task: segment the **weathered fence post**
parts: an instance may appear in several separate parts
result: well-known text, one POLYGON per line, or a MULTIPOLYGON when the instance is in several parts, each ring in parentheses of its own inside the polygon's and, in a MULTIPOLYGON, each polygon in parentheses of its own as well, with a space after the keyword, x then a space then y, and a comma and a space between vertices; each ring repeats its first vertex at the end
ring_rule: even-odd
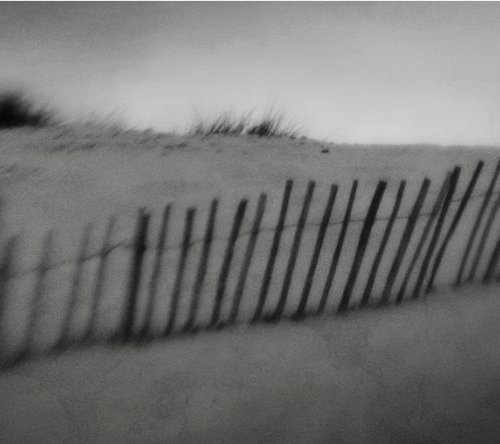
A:
POLYGON ((312 257, 307 273, 299 304, 294 316, 296 319, 300 319, 304 316, 310 292, 320 255, 326 232, 328 226, 338 190, 338 185, 332 184, 318 233, 316 240, 312 257))
POLYGON ((413 233, 430 185, 430 180, 426 177, 423 181, 416 199, 409 216, 405 227, 397 250, 389 271, 385 285, 380 300, 380 304, 387 304, 390 298, 396 277, 400 268, 413 233))
POLYGON ((333 253, 320 301, 317 310, 317 314, 323 314, 331 289, 333 281, 341 254, 352 211, 358 185, 358 181, 354 179, 351 189, 344 218, 342 224, 341 231, 339 235, 335 249, 333 253))
POLYGON ((473 282, 475 278, 477 273, 477 269, 479 265, 486 242, 488 238, 494 221, 500 207, 500 192, 494 202, 489 214, 480 239, 473 262, 472 266, 467 279, 467 282, 473 282))
POLYGON ((431 292, 434 288, 434 281, 447 247, 458 225, 479 177, 484 164, 481 160, 477 165, 472 177, 461 200, 458 208, 436 256, 426 288, 426 293, 431 292))
POLYGON ((387 182, 383 181, 379 181, 362 228, 355 255, 342 296, 337 309, 338 314, 344 311, 348 308, 350 299, 358 274, 359 273, 369 240, 372 229, 375 222, 379 207, 387 185, 387 182))
POLYGON ((455 190, 461 170, 460 167, 455 167, 450 177, 449 187, 445 196, 441 210, 428 248, 419 273, 416 284, 412 293, 412 299, 418 298, 418 297, 425 278, 426 273, 432 257, 432 255, 437 245, 438 240, 455 190))
POLYGON ((283 196, 278 222, 274 234, 273 240, 264 275, 257 305, 253 317, 252 322, 257 322, 260 318, 267 296, 272 277, 276 258, 278 251, 285 222, 291 193, 293 184, 293 180, 287 180, 283 196))
POLYGON ((93 294, 91 296, 91 307, 86 329, 81 340, 83 342, 90 340, 95 334, 95 330, 97 325, 104 286, 104 281, 107 275, 109 255, 111 253, 112 249, 111 241, 113 236, 117 220, 116 215, 112 215, 108 221, 103 241, 103 244, 99 254, 99 260, 93 294))
POLYGON ((42 243, 41 255, 37 270, 33 291, 33 295, 29 312, 26 333, 21 346, 20 351, 16 356, 16 360, 22 359, 31 353, 33 349, 35 336, 38 331, 40 318, 43 307, 43 299, 46 295, 47 278, 47 274, 50 269, 52 261, 54 237, 54 232, 50 229, 46 234, 42 243))
POLYGON ((12 278, 11 274, 13 270, 14 262, 14 258, 16 253, 19 240, 19 236, 15 236, 8 239, 2 252, 2 256, 0 260, 0 367, 9 364, 10 358, 7 345, 3 343, 6 335, 6 328, 5 323, 7 315, 7 299, 9 296, 9 291, 10 283, 12 278))
POLYGON ((146 246, 150 216, 144 209, 140 209, 138 213, 136 228, 131 258, 129 280, 127 288, 124 313, 123 314, 123 322, 121 328, 121 334, 123 342, 127 342, 133 334, 136 314, 137 300, 142 275, 144 254, 146 250, 146 246))
POLYGON ((243 220, 248 201, 244 198, 239 204, 234 219, 230 235, 218 278, 217 289, 211 318, 209 326, 213 327, 218 325, 220 318, 220 312, 225 294, 227 279, 229 275, 232 259, 233 257, 235 244, 238 237, 243 220))
POLYGON ((158 241, 155 247, 155 257, 151 277, 149 282, 147 303, 142 327, 138 336, 140 340, 144 340, 148 339, 152 333, 151 325, 154 308, 156 304, 157 298, 160 275, 162 271, 168 233, 168 229, 172 204, 167 204, 164 209, 158 235, 158 241))
POLYGON ((80 244, 75 266, 73 273, 73 277, 69 294, 68 299, 67 307, 58 341, 55 346, 55 349, 60 349, 65 347, 69 342, 71 326, 74 318, 76 305, 81 294, 82 281, 84 264, 89 253, 89 248, 91 240, 92 224, 87 224, 84 229, 80 244))
POLYGON ((230 314, 229 320, 230 324, 236 321, 247 277, 250 267, 258 236, 265 209, 267 197, 266 193, 262 193, 259 198, 255 215, 252 226, 250 235, 245 252, 245 255, 241 269, 236 288, 233 299, 233 303, 230 314))
POLYGON ((500 160, 498 160, 497 165, 485 195, 471 231, 466 247, 465 247, 463 256, 454 285, 459 286, 461 285, 463 276, 467 262, 472 250, 479 228, 484 216, 487 207, 491 199, 500 171, 500 160))
POLYGON ((200 296, 207 270, 210 254, 210 249, 212 244, 216 217, 218 206, 218 200, 214 199, 211 204, 204 237, 202 250, 197 274, 193 288, 191 298, 191 302, 189 310, 188 318, 184 327, 185 332, 186 331, 192 330, 195 324, 196 318, 196 313, 198 308, 200 296))
POLYGON ((402 201, 406 184, 406 180, 402 180, 399 186, 394 204, 389 218, 378 250, 375 257, 361 301, 360 306, 365 306, 368 304, 377 273, 389 238, 397 215, 402 201))
POLYGON ((489 260, 484 276, 481 283, 489 284, 493 279, 496 267, 498 262, 500 258, 500 236, 496 243, 492 253, 489 260))
POLYGON ((174 287, 172 292, 168 317, 168 322, 163 335, 167 336, 172 333, 176 321, 179 298, 182 290, 186 265, 191 244, 191 238, 194 219, 196 212, 196 208, 189 207, 186 212, 184 231, 183 238, 178 267, 175 280, 174 287))
POLYGON ((285 306, 291 282, 292 276, 295 266, 303 233, 309 210, 315 186, 315 181, 309 181, 303 203, 302 209, 300 214, 291 249, 279 298, 277 305, 274 312, 271 316, 271 321, 278 321, 282 316, 285 306))
POLYGON ((444 198, 448 189, 451 173, 448 173, 441 186, 440 190, 431 210, 431 212, 418 242, 416 248, 408 266, 401 285, 396 297, 396 304, 402 303, 410 277, 414 269, 431 229, 435 219, 441 207, 444 198))

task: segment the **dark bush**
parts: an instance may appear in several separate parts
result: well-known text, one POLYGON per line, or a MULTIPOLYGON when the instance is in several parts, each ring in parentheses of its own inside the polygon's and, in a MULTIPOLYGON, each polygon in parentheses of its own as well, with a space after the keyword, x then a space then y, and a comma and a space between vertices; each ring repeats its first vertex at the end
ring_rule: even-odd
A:
POLYGON ((39 127, 46 126, 53 122, 53 117, 52 113, 45 109, 35 107, 35 105, 20 92, 5 92, 0 94, 0 129, 20 127, 28 126, 33 127, 39 127))

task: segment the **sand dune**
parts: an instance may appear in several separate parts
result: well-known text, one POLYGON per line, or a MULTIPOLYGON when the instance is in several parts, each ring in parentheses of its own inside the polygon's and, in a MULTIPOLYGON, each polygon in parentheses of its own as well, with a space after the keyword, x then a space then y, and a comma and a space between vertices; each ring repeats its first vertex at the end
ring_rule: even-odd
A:
POLYGON ((500 336, 498 287, 465 289, 396 308, 366 312, 340 318, 328 318, 297 324, 288 323, 201 335, 140 348, 126 347, 111 351, 107 348, 77 352, 24 364, 1 375, 0 441, 4 443, 31 442, 93 442, 97 443, 152 442, 277 442, 284 443, 321 442, 358 443, 412 442, 439 442, 468 443, 480 436, 483 443, 496 443, 500 432, 498 404, 500 353, 500 336))
MULTIPOLYGON (((434 441, 467 442, 482 432, 485 442, 496 441, 496 402, 488 393, 494 393, 498 361, 497 287, 479 289, 472 287, 404 307, 303 323, 199 335, 136 349, 96 349, 28 362, 0 376, 2 398, 11 400, 0 411, 1 442, 166 442, 369 442, 434 441)), ((316 273, 323 277, 342 220, 352 179, 359 179, 359 191, 352 217, 362 223, 378 180, 389 181, 359 277, 352 303, 358 302, 401 179, 407 181, 406 194, 379 275, 385 276, 423 177, 431 178, 430 197, 423 206, 427 213, 447 172, 457 164, 463 169, 453 206, 455 210, 478 160, 485 160, 485 168, 446 255, 436 284, 443 289, 452 281, 468 234, 500 154, 499 149, 485 148, 414 146, 344 146, 302 139, 263 139, 247 137, 188 137, 76 127, 0 131, 1 240, 20 232, 24 240, 17 265, 20 271, 37 265, 42 237, 48 229, 55 229, 57 245, 55 261, 68 262, 49 274, 50 304, 46 307, 35 339, 40 352, 52 346, 60 328, 79 237, 86 222, 95 222, 93 249, 98 249, 109 214, 119 215, 113 242, 130 241, 137 208, 144 207, 154 215, 149 242, 155 242, 161 212, 166 202, 175 202, 165 267, 172 267, 178 257, 185 210, 197 206, 194 239, 202 240, 211 198, 220 199, 213 254, 202 293, 198 323, 207 323, 217 278, 236 205, 242 197, 250 200, 241 231, 249 232, 259 193, 268 192, 268 205, 242 305, 241 318, 248 321, 253 310, 286 179, 294 179, 290 209, 267 303, 269 307, 276 303, 307 181, 316 180, 315 192, 291 286, 286 312, 296 306, 331 182, 339 184, 339 194, 316 273)), ((129 252, 118 250, 110 256, 109 277, 97 331, 105 336, 114 329, 123 298, 129 252)), ((22 333, 35 277, 27 273, 15 279, 4 341, 14 348, 22 333)), ((339 301, 361 228, 361 223, 351 225, 328 307, 329 312, 339 301)), ((187 267, 185 292, 191 292, 201 246, 196 244, 187 267)), ((92 297, 95 263, 89 262, 83 299, 92 297)), ((168 298, 163 298, 155 312, 156 328, 162 327, 168 298)), ((234 263, 241 263, 247 239, 243 236, 235 244, 234 263)), ((163 295, 172 287, 173 274, 164 273, 159 287, 163 295)), ((311 304, 317 303, 321 288, 319 281, 311 290, 311 304)), ((83 307, 73 333, 78 335, 87 313, 83 307)), ((153 251, 146 252, 146 277, 151 273, 153 251)), ((177 328, 186 320, 187 306, 182 302, 177 328)), ((228 293, 233 293, 237 280, 233 272, 228 279, 228 293)), ((379 298, 384 279, 375 281, 373 293, 379 298)), ((141 288, 139 308, 143 309, 147 288, 141 288)), ((494 242, 488 242, 481 270, 494 242)), ((423 219, 415 228, 418 235, 424 228, 423 219)), ((230 308, 223 305, 224 317, 230 308)))

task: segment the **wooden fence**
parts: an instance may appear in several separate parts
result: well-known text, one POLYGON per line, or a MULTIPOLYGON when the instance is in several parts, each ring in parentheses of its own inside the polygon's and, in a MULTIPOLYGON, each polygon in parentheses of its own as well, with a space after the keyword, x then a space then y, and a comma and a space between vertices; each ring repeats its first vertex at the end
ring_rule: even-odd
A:
POLYGON ((331 184, 319 224, 307 222, 316 186, 314 181, 308 182, 296 223, 286 225, 294 184, 292 180, 286 181, 275 226, 270 230, 262 226, 268 207, 268 196, 263 192, 257 199, 252 214, 248 217, 249 199, 243 199, 238 203, 224 239, 215 239, 219 202, 216 198, 210 203, 203 238, 194 240, 193 231, 198 208, 187 208, 178 245, 168 244, 172 226, 172 204, 165 205, 153 240, 151 228, 154 215, 146 209, 138 210, 132 242, 112 242, 117 217, 109 218, 98 252, 91 252, 92 224, 85 227, 75 260, 59 261, 54 260, 55 232, 49 231, 44 238, 38 265, 23 271, 18 253, 19 237, 12 237, 5 242, 0 253, 0 360, 3 366, 12 365, 29 356, 61 351, 71 347, 98 343, 141 343, 174 335, 218 328, 238 323, 276 322, 284 318, 298 321, 307 316, 342 312, 363 307, 375 307, 422 297, 433 291, 445 263, 447 272, 444 282, 456 286, 477 281, 487 284, 500 280, 500 222, 497 216, 500 208, 500 190, 496 190, 500 168, 500 159, 486 179, 487 188, 477 192, 476 186, 485 168, 483 161, 477 164, 471 176, 464 179, 464 192, 458 193, 462 168, 456 167, 445 176, 434 198, 430 198, 431 180, 424 178, 405 214, 400 214, 405 199, 406 181, 399 182, 388 216, 378 216, 388 185, 386 181, 378 181, 363 219, 353 219, 353 208, 359 196, 359 184, 356 179, 345 195, 342 208, 343 220, 332 221, 332 215, 342 189, 331 184), (27 277, 30 283, 19 290, 14 283, 27 277), (111 255, 121 251, 121 260, 112 267, 111 255), (243 231, 244 220, 250 220, 250 230, 243 231), (120 272, 123 279, 111 278, 113 271, 120 272), (271 239, 260 240, 266 230, 271 239), (293 234, 285 242, 284 237, 291 230, 293 234), (213 252, 216 241, 221 248, 213 252), (64 272, 62 280, 54 278, 64 272), (308 242, 303 241, 308 229, 308 242), (447 256, 451 244, 454 251, 447 256), (111 279, 116 285, 109 289, 111 279))

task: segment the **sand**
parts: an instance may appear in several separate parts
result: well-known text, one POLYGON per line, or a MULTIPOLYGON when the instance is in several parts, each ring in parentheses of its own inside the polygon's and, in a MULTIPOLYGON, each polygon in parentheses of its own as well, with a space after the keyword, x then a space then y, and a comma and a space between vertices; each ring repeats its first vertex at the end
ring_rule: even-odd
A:
POLYGON ((363 443, 418 442, 468 443, 478 439, 485 443, 498 443, 499 413, 500 324, 498 318, 500 303, 498 287, 465 289, 403 306, 311 321, 224 331, 164 342, 141 348, 98 348, 27 363, 0 375, 0 441, 4 443, 59 442, 131 443, 136 442, 202 442, 363 443))
MULTIPOLYGON (((468 287, 457 293, 446 294, 448 285, 452 282, 469 233, 500 153, 498 149, 482 147, 384 146, 345 146, 308 140, 264 139, 245 137, 187 137, 72 126, 36 130, 0 131, 0 240, 20 232, 22 241, 8 305, 7 347, 15 348, 21 337, 35 280, 29 269, 38 263, 41 238, 49 228, 56 232, 54 263, 61 263, 48 276, 48 303, 37 328, 36 347, 43 352, 57 340, 71 279, 72 265, 83 226, 91 220, 95 225, 92 249, 98 250, 109 214, 119 215, 113 242, 130 242, 137 208, 144 207, 153 215, 148 247, 155 245, 161 211, 166 203, 174 201, 172 225, 160 288, 162 297, 155 311, 154 328, 163 328, 176 265, 186 207, 197 206, 194 234, 196 242, 189 260, 176 329, 185 321, 211 198, 220 199, 212 256, 202 293, 197 322, 201 327, 208 322, 218 274, 236 205, 242 197, 250 200, 241 231, 249 232, 259 192, 268 193, 268 204, 242 304, 240 320, 245 322, 252 315, 286 179, 295 179, 291 204, 265 311, 273 308, 277 300, 307 181, 317 181, 285 312, 295 310, 331 182, 340 187, 311 294, 310 307, 318 303, 324 276, 339 229, 352 179, 360 179, 359 191, 345 248, 326 311, 332 311, 340 299, 364 217, 378 179, 389 182, 378 216, 384 218, 390 213, 400 179, 407 180, 406 194, 374 287, 374 299, 378 298, 408 214, 424 176, 433 180, 423 212, 428 212, 447 171, 460 164, 462 176, 451 211, 455 210, 478 160, 485 160, 485 167, 458 229, 451 241, 437 279, 438 290, 428 302, 298 324, 291 323, 188 337, 137 349, 96 349, 28 363, 0 375, 1 408, 0 437, 1 442, 354 442, 468 442, 479 435, 493 443, 496 436, 498 353, 497 287, 485 288, 468 287)), ((97 330, 100 335, 109 335, 116 327, 123 300, 130 251, 119 248, 112 253, 97 330)), ((386 223, 383 219, 375 224, 351 303, 357 305, 386 223)), ((84 290, 72 335, 81 334, 93 289, 96 262, 88 262, 84 290)), ((233 264, 241 264, 248 233, 237 240, 233 264)), ((239 266, 232 267, 226 293, 233 294, 239 266)), ((495 242, 489 241, 479 268, 482 273, 495 242)), ((139 310, 144 308, 148 286, 140 287, 139 310)), ((147 250, 145 276, 151 273, 153 251, 147 250)), ((420 219, 413 239, 418 239, 426 220, 420 219)), ((227 317, 230 305, 224 304, 222 314, 227 317)), ((498 235, 498 217, 491 237, 498 235)))
MULTIPOLYGON (((285 314, 293 313, 298 304, 331 183, 338 183, 339 190, 319 260, 308 308, 317 307, 332 254, 340 229, 353 179, 360 181, 344 248, 326 309, 331 311, 338 303, 347 279, 364 219, 377 182, 386 179, 388 184, 371 236, 353 293, 352 304, 359 303, 372 264, 401 180, 407 181, 404 199, 373 287, 373 299, 379 298, 408 216, 424 177, 433 181, 423 211, 428 214, 447 171, 460 164, 462 176, 449 214, 455 211, 478 160, 485 160, 485 167, 446 254, 436 279, 437 286, 447 285, 454 281, 460 257, 494 170, 500 150, 491 148, 412 146, 350 146, 330 144, 304 139, 240 137, 189 137, 78 126, 65 126, 37 130, 13 130, 0 132, 2 239, 19 232, 22 237, 11 293, 14 306, 8 336, 9 346, 16 347, 26 322, 29 301, 36 285, 34 270, 39 264, 42 238, 49 228, 55 232, 52 263, 58 265, 49 274, 47 283, 50 306, 39 327, 39 348, 48 347, 56 340, 67 301, 78 246, 85 224, 94 222, 90 252, 98 252, 102 245, 106 222, 112 213, 118 216, 117 226, 111 241, 113 245, 131 244, 138 207, 145 207, 152 215, 138 310, 141 319, 148 296, 147 282, 151 275, 162 209, 166 203, 173 202, 164 265, 159 280, 159 300, 153 320, 153 328, 160 331, 164 325, 178 262, 186 208, 196 206, 192 246, 186 265, 185 281, 180 296, 179 314, 174 329, 180 329, 186 321, 211 199, 220 199, 207 278, 200 292, 198 323, 201 327, 209 322, 221 266, 237 204, 240 198, 248 198, 248 205, 236 243, 221 314, 223 319, 228 316, 259 194, 266 191, 268 201, 241 305, 240 319, 245 322, 253 315, 280 207, 285 181, 291 177, 294 183, 283 235, 264 311, 269 312, 277 303, 308 180, 317 181, 290 287, 285 314)), ((115 249, 109 256, 108 271, 103 291, 103 308, 97 327, 99 335, 107 335, 116 329, 128 280, 130 248, 115 249)), ((97 260, 87 262, 79 311, 82 315, 73 328, 75 337, 81 334, 94 290, 97 260)), ((497 234, 495 227, 478 269, 478 277, 483 274, 497 234)), ((426 217, 421 217, 409 246, 410 252, 414 249, 426 222, 426 217)), ((408 267, 411 255, 407 253, 401 269, 408 267)), ((415 272, 408 283, 410 290, 417 279, 415 272)), ((395 292, 401 283, 402 272, 394 285, 395 292)), ((445 229, 450 224, 451 216, 445 222, 445 229)))

